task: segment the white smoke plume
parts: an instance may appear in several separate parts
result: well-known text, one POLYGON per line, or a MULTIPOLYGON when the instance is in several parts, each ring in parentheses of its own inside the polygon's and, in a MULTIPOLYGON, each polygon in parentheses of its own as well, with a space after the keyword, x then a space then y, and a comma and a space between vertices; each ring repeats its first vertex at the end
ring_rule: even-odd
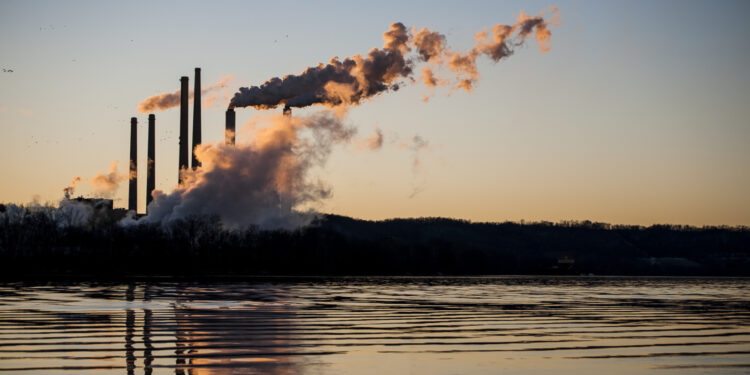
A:
MULTIPOLYGON (((149 97, 138 104, 138 112, 143 113, 152 113, 156 111, 160 111, 175 107, 180 105, 181 95, 181 90, 175 90, 177 91, 159 94, 149 97)), ((223 76, 219 81, 200 90, 202 95, 211 94, 205 101, 209 106, 216 100, 215 91, 225 88, 233 78, 232 74, 227 76, 223 76)), ((189 92, 189 98, 192 100, 194 94, 191 89, 189 92)))
POLYGON ((123 181, 129 178, 127 173, 120 174, 118 171, 118 161, 114 160, 110 166, 109 172, 96 174, 90 179, 92 189, 96 196, 104 198, 111 198, 115 193, 119 187, 119 184, 123 181))
POLYGON ((60 228, 71 227, 82 227, 90 224, 91 218, 94 213, 94 209, 91 205, 76 201, 75 200, 63 199, 60 203, 57 209, 51 210, 51 216, 60 228))
POLYGON ((405 55, 409 49, 407 45, 409 38, 408 32, 403 24, 395 22, 383 36, 385 41, 382 49, 373 48, 366 56, 357 55, 340 61, 336 58, 331 59, 329 63, 307 68, 301 75, 288 75, 282 78, 272 78, 260 86, 244 87, 237 92, 230 102, 230 107, 240 107, 273 108, 281 104, 290 107, 303 107, 318 103, 331 105, 348 104, 356 104, 365 99, 385 91, 398 89, 397 79, 408 77, 412 74, 410 62, 406 60, 405 55))
POLYGON ((413 77, 414 65, 422 61, 429 66, 422 69, 421 81, 430 87, 448 84, 434 73, 434 68, 445 68, 455 76, 452 88, 471 91, 479 77, 476 61, 479 56, 486 55, 496 62, 511 55, 516 47, 523 45, 528 37, 534 34, 543 52, 549 50, 550 31, 549 27, 557 24, 559 18, 557 8, 551 8, 552 23, 545 20, 543 12, 535 16, 528 16, 522 11, 517 22, 512 25, 495 25, 491 30, 491 38, 486 31, 477 32, 475 47, 465 52, 456 52, 447 47, 445 35, 424 28, 408 31, 402 23, 393 23, 383 35, 384 45, 382 49, 373 48, 366 56, 358 55, 340 60, 335 57, 327 63, 308 68, 299 75, 287 75, 282 78, 274 77, 259 86, 243 87, 236 93, 229 104, 229 108, 250 106, 260 109, 274 108, 281 105, 288 107, 304 107, 316 104, 335 106, 343 104, 355 105, 380 93, 397 90, 402 84, 418 81, 413 77), (409 55, 412 50, 416 50, 416 56, 409 55))
POLYGON ((81 227, 90 226, 92 223, 92 219, 96 213, 92 205, 76 200, 64 198, 59 203, 57 207, 48 204, 42 205, 35 201, 25 205, 7 204, 4 211, 0 213, 0 221, 3 225, 14 224, 23 224, 30 220, 38 221, 39 216, 44 217, 46 221, 55 223, 58 228, 81 227))
MULTIPOLYGON (((365 55, 357 55, 340 60, 336 56, 327 63, 307 68, 302 74, 271 78, 260 86, 242 87, 231 99, 228 107, 252 107, 260 109, 302 107, 319 104, 333 108, 307 117, 274 115, 259 120, 257 115, 251 122, 252 140, 232 146, 221 143, 200 144, 195 151, 203 166, 184 171, 182 183, 169 193, 155 191, 146 216, 138 220, 127 220, 122 224, 151 223, 165 226, 193 217, 217 216, 226 228, 293 229, 306 224, 314 217, 313 206, 331 196, 331 189, 323 182, 312 177, 311 169, 324 165, 334 145, 353 141, 355 130, 343 123, 345 109, 385 92, 398 90, 401 85, 422 81, 429 87, 448 86, 452 89, 472 90, 478 79, 477 58, 487 56, 495 62, 507 57, 533 35, 543 51, 548 49, 550 23, 546 21, 543 14, 531 17, 522 12, 514 25, 495 25, 490 34, 485 31, 477 34, 475 46, 468 51, 456 52, 448 47, 444 35, 424 28, 408 30, 402 23, 394 23, 383 35, 383 48, 374 48, 365 55), (415 65, 424 64, 419 81, 415 78, 415 65), (442 78, 438 74, 446 71, 452 74, 451 78, 442 78)), ((416 175, 420 169, 422 152, 430 149, 427 141, 417 134, 402 145, 413 154, 412 168, 416 175)), ((179 91, 149 98, 138 107, 143 111, 166 108, 179 104, 179 91)), ((383 147, 383 133, 377 128, 372 136, 355 142, 355 146, 371 149, 383 147)), ((425 189, 417 186, 411 197, 425 189)))
POLYGON ((331 195, 330 188, 321 181, 311 178, 309 172, 312 167, 324 165, 335 143, 350 142, 356 131, 345 124, 331 110, 307 117, 296 117, 273 115, 254 125, 253 140, 230 147, 224 143, 199 145, 195 154, 202 164, 198 169, 184 171, 184 182, 171 193, 154 192, 154 199, 148 208, 148 215, 137 222, 142 223, 159 223, 163 225, 193 216, 218 216, 225 228, 243 228, 254 226, 263 229, 292 229, 306 224, 315 216, 306 208, 331 195))
POLYGON ((78 185, 82 180, 82 178, 77 176, 71 180, 71 184, 63 189, 63 191, 65 198, 69 198, 73 196, 78 185))

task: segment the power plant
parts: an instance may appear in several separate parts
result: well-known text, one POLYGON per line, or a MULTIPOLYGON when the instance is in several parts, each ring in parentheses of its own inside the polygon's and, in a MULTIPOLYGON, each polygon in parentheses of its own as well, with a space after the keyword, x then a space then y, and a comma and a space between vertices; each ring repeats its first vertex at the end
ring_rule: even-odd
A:
MULTIPOLYGON (((183 183, 183 171, 189 168, 195 169, 202 166, 195 153, 196 147, 202 143, 202 133, 201 68, 195 68, 193 99, 193 117, 192 142, 188 141, 189 130, 188 125, 188 104, 190 96, 189 85, 189 78, 185 76, 180 77, 180 113, 178 182, 183 183), (187 151, 189 143, 192 143, 191 151, 187 151)), ((131 117, 130 157, 128 210, 137 212, 137 118, 131 117)), ((146 203, 148 213, 148 206, 153 200, 153 193, 155 189, 155 114, 148 114, 148 123, 146 203)), ((236 141, 236 114, 234 108, 230 107, 225 112, 225 145, 234 146, 236 141)), ((285 106, 283 110, 283 116, 291 116, 291 107, 285 106)))
MULTIPOLYGON (((188 168, 188 108, 189 90, 188 86, 189 78, 183 75, 180 79, 181 84, 180 103, 179 163, 179 182, 182 183, 182 171, 188 168)), ((137 212, 137 118, 133 117, 131 121, 131 131, 129 184, 128 210, 137 212)), ((149 205, 152 201, 155 188, 155 114, 148 114, 148 141, 146 199, 147 211, 149 205)), ((201 101, 200 68, 195 68, 194 108, 193 131, 193 150, 201 143, 201 101)), ((192 157, 192 169, 197 168, 200 164, 193 151, 192 157)))
POLYGON ((226 112, 225 123, 225 143, 228 145, 235 146, 235 113, 234 109, 230 107, 226 112))
POLYGON ((179 156, 178 179, 180 185, 183 181, 182 176, 182 171, 188 168, 188 100, 189 94, 188 81, 188 77, 184 76, 180 78, 181 84, 180 119, 179 146, 179 156))
POLYGON ((200 165, 200 161, 197 160, 195 153, 195 149, 201 142, 201 80, 200 78, 201 68, 195 68, 194 98, 193 123, 193 133, 191 153, 192 153, 192 169, 196 169, 200 165))
POLYGON ((149 121, 148 126, 148 148, 147 171, 147 186, 146 195, 147 213, 148 211, 148 204, 150 204, 153 198, 152 194, 155 188, 155 114, 150 114, 148 118, 149 121))
MULTIPOLYGON (((190 168, 195 169, 202 165, 195 154, 196 147, 202 143, 202 133, 201 68, 195 68, 193 99, 193 117, 192 142, 188 141, 189 130, 188 125, 188 104, 190 96, 189 85, 189 77, 183 75, 180 79, 180 113, 178 182, 183 183, 182 171, 190 168), (188 144, 192 143, 191 151, 188 150, 188 144)), ((153 193, 155 189, 155 114, 148 114, 148 141, 146 197, 147 213, 148 206, 153 200, 153 193)), ((129 184, 128 210, 137 211, 137 118, 133 117, 131 121, 130 165, 129 184)), ((225 144, 235 146, 236 116, 235 109, 231 107, 226 110, 225 125, 225 144)), ((291 116, 291 108, 287 106, 282 110, 285 116, 291 116)))
POLYGON ((128 209, 130 210, 137 211, 137 117, 131 117, 131 130, 130 149, 129 172, 128 176, 129 182, 129 194, 128 209))

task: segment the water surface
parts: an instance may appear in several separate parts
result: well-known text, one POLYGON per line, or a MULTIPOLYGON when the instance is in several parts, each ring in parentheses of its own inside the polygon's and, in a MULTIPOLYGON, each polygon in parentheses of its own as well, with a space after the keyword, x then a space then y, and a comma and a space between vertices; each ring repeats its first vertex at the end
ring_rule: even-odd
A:
POLYGON ((604 278, 468 277, 464 278, 387 278, 271 279, 228 283, 140 282, 125 284, 69 283, 34 284, 0 283, 0 372, 30 374, 499 374, 639 374, 747 374, 750 368, 750 279, 672 278, 604 278))

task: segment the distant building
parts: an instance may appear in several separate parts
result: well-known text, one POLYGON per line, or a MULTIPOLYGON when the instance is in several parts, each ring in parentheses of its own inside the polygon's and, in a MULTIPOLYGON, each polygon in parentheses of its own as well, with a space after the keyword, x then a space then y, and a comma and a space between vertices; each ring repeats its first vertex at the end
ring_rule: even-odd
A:
POLYGON ((86 198, 82 197, 78 197, 70 200, 76 202, 86 204, 90 206, 95 210, 103 210, 112 211, 114 207, 113 206, 113 199, 86 198))

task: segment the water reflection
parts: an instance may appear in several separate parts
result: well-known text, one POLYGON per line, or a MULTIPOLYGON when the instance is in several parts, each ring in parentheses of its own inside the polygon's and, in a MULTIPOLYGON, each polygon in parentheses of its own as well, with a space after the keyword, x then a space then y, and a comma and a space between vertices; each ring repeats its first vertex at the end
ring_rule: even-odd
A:
POLYGON ((275 291, 271 294, 272 287, 264 288, 236 286, 229 288, 220 285, 209 288, 199 287, 181 289, 175 300, 174 309, 176 348, 175 374, 201 375, 218 374, 298 374, 294 357, 305 352, 295 352, 293 343, 295 337, 287 335, 294 330, 295 314, 289 310, 288 297, 283 292, 275 291))
POLYGON ((144 350, 144 375, 152 375, 153 352, 153 346, 151 342, 151 333, 152 311, 149 309, 143 309, 144 316, 143 317, 143 341, 145 349, 144 350))
POLYGON ((630 373, 656 370, 660 373, 742 373, 750 369, 750 297, 746 292, 750 281, 742 279, 444 278, 438 279, 378 278, 362 279, 302 280, 271 283, 198 284, 174 283, 0 285, 0 372, 49 373, 179 374, 184 375, 226 374, 427 373, 487 374, 508 371, 522 374, 552 371, 559 373, 630 373))

